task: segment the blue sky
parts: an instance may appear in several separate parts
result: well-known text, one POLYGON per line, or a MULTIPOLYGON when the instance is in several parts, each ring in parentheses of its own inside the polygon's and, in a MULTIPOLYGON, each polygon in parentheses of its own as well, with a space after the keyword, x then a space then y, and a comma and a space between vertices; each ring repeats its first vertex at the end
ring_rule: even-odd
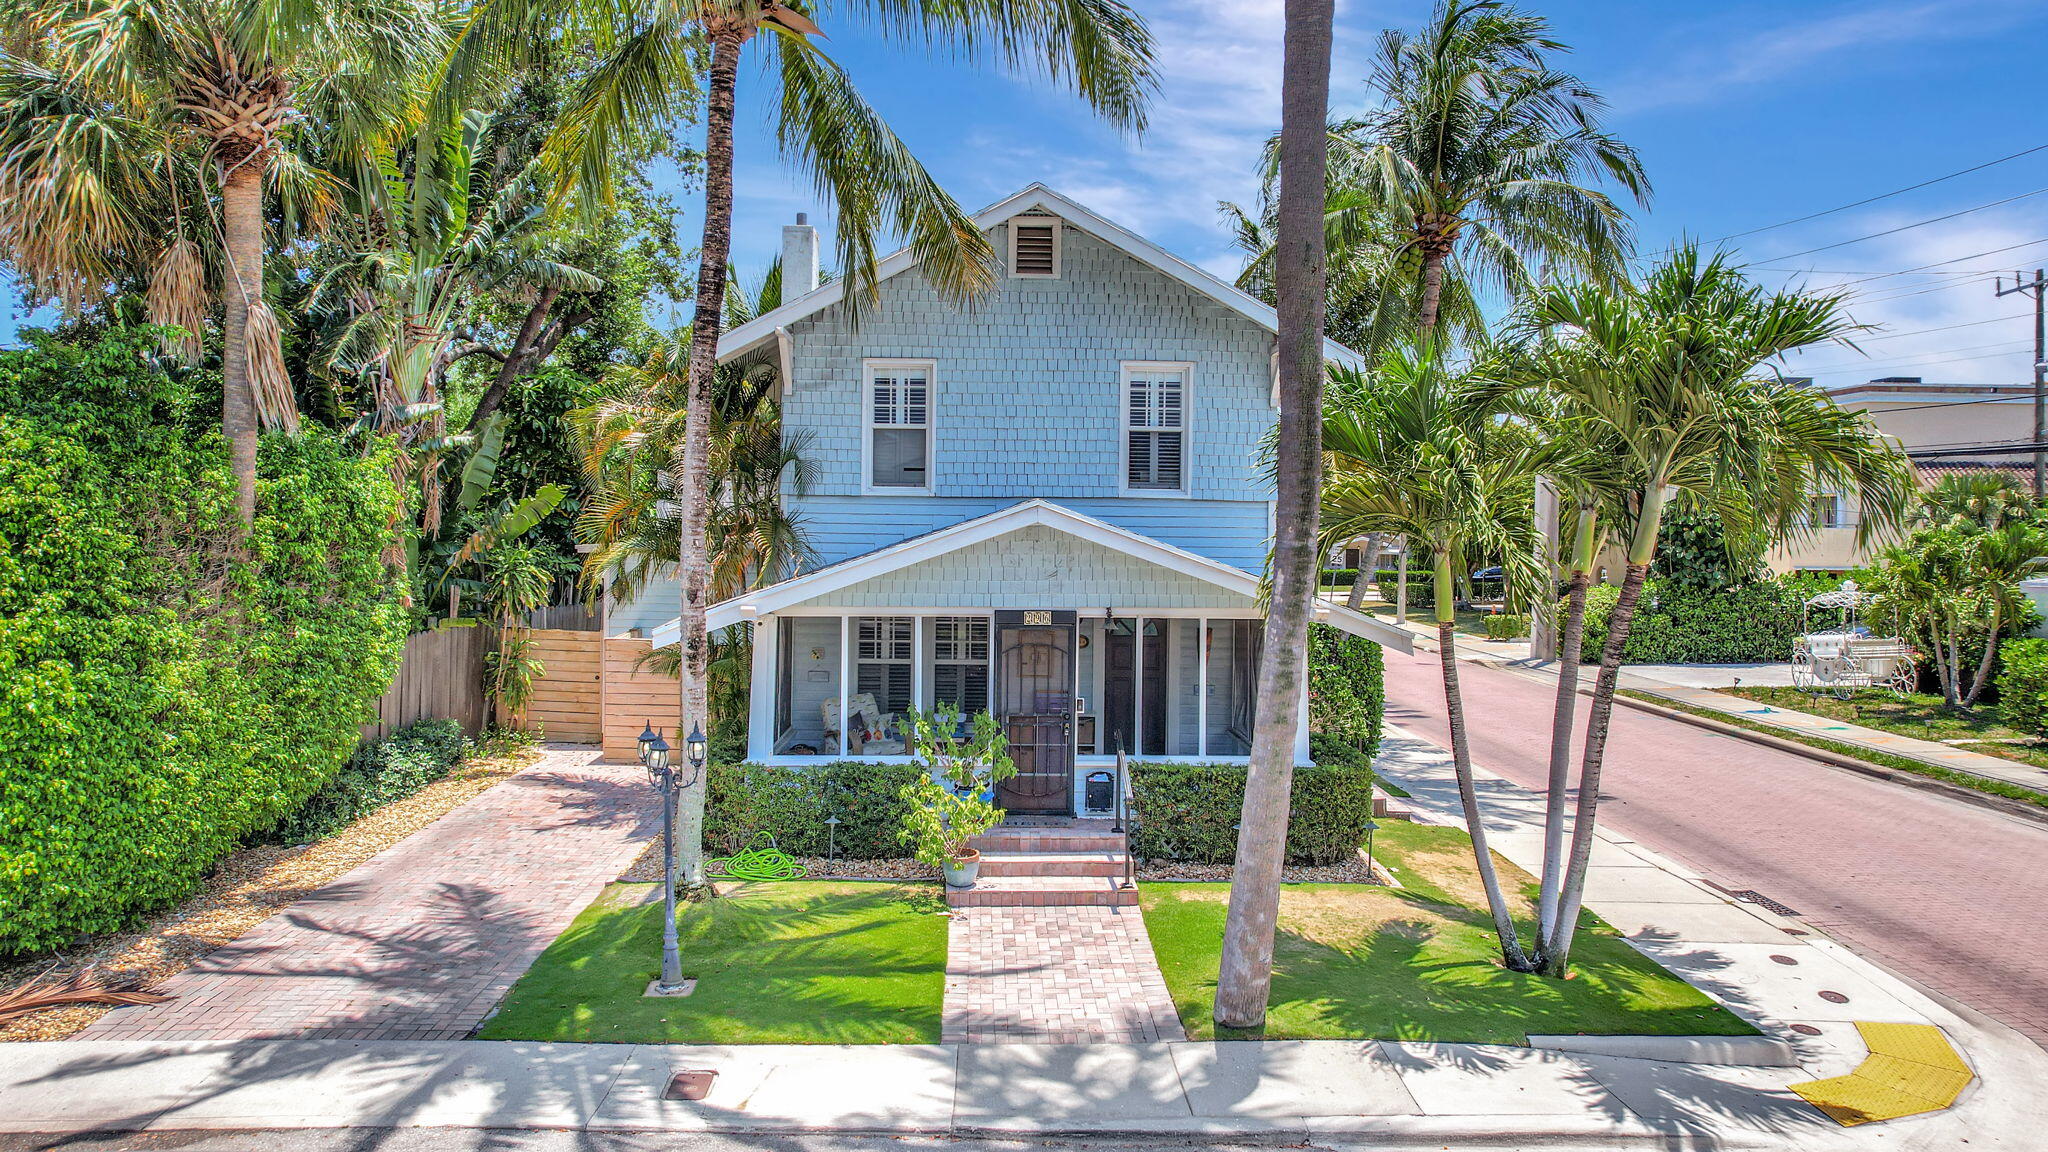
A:
MULTIPOLYGON (((1846 204, 2048 142, 2034 70, 2048 24, 2048 7, 2028 0, 1652 3, 1635 0, 1555 0, 1534 5, 1576 51, 1565 61, 1609 98, 1611 125, 1640 150, 1656 189, 1651 209, 1639 214, 1640 247, 1652 252, 1683 234, 1711 240, 1846 204)), ((1147 134, 1128 139, 1094 121, 1076 101, 1035 79, 939 60, 880 41, 861 27, 828 24, 826 45, 947 187, 971 210, 1040 179, 1221 275, 1237 267, 1215 203, 1251 197, 1257 149, 1277 124, 1280 0, 1136 0, 1157 37, 1162 84, 1147 134)), ((1804 256, 1793 254, 2048 188, 2048 150, 1900 196, 1728 242, 1772 280, 1820 286, 2017 245, 2008 252, 1943 265, 1944 275, 1889 276, 1858 282, 1856 316, 1885 330, 1863 341, 1867 357, 1842 349, 1822 349, 1792 366, 1834 385, 1893 373, 1967 382, 2026 378, 2032 337, 2026 300, 1992 297, 1991 270, 2048 264, 2048 194, 1804 256)), ((743 67, 735 258, 749 278, 779 249, 779 227, 800 210, 829 225, 827 206, 778 162, 758 64, 743 67)), ((1340 6, 1333 102, 1339 112, 1363 109, 1373 40, 1382 26, 1416 26, 1427 3, 1353 0, 1340 6)), ((11 300, 0 337, 12 335, 11 300)))

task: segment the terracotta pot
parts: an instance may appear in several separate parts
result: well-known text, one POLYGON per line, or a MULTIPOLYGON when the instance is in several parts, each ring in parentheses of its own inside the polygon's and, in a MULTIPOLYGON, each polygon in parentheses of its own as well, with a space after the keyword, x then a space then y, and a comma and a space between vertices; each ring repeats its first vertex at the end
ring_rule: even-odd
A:
POLYGON ((976 881, 981 855, 977 849, 967 848, 960 856, 949 858, 942 870, 948 886, 956 888, 971 888, 976 881))

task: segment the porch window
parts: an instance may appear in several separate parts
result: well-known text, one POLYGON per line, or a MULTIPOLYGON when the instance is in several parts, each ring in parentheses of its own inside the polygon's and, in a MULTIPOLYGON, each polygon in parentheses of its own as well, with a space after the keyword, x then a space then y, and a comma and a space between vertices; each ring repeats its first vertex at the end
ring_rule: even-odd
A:
POLYGON ((929 362, 871 361, 866 364, 867 482, 871 489, 930 490, 929 470, 933 365, 929 362))
POLYGON ((1213 756, 1248 756, 1255 716, 1257 665, 1263 634, 1260 620, 1209 620, 1207 630, 1208 667, 1206 720, 1207 726, 1206 752, 1213 756))
POLYGON ((856 619, 856 693, 873 696, 882 713, 901 714, 912 708, 914 625, 911 617, 867 617, 856 619))
POLYGON ((933 620, 932 705, 952 704, 967 716, 987 710, 989 691, 989 619, 970 617, 940 617, 933 620))
POLYGON ((1185 489, 1186 399, 1189 365, 1132 363, 1123 365, 1122 378, 1125 412, 1125 490, 1136 492, 1180 492, 1185 489))
POLYGON ((779 630, 776 737, 774 751, 778 754, 803 755, 838 755, 838 731, 836 723, 840 697, 840 620, 834 617, 795 616, 781 619, 779 630))

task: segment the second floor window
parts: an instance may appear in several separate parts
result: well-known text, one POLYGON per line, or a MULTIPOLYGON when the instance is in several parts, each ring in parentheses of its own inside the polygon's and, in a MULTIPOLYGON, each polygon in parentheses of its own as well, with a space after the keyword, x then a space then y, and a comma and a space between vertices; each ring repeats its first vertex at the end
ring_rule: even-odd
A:
POLYGON ((1130 491, 1175 492, 1185 491, 1188 366, 1183 364, 1126 364, 1122 371, 1125 420, 1124 488, 1130 491))
POLYGON ((933 366, 928 363, 871 362, 866 370, 867 485, 876 489, 928 490, 930 486, 931 383, 933 366))

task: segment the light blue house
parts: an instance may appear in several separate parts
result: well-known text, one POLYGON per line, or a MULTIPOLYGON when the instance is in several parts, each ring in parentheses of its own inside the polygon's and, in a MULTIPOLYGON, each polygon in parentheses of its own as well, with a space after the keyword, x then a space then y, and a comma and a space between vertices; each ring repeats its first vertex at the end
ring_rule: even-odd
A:
MULTIPOLYGON (((904 756, 897 716, 946 701, 1002 720, 1019 770, 999 799, 1013 813, 1084 813, 1086 776, 1124 750, 1144 759, 1242 760, 1248 752, 1260 618, 1258 591, 1272 529, 1273 501, 1257 460, 1261 440, 1275 424, 1275 313, 1266 305, 1040 184, 978 213, 1004 265, 997 291, 968 310, 944 302, 906 251, 881 262, 879 297, 850 325, 838 283, 817 285, 817 234, 801 224, 784 230, 785 305, 724 335, 721 363, 764 358, 779 365, 785 430, 808 435, 815 480, 804 496, 787 495, 821 557, 811 570, 712 607, 710 626, 751 626, 755 638, 749 758, 777 764, 904 756)), ((638 627, 658 645, 676 640, 673 584, 610 611, 612 632, 638 627)), ((1336 604, 1321 613, 1336 627, 1406 650, 1406 634, 1336 604)), ((1329 358, 1354 363, 1357 355, 1332 343, 1329 358)))

